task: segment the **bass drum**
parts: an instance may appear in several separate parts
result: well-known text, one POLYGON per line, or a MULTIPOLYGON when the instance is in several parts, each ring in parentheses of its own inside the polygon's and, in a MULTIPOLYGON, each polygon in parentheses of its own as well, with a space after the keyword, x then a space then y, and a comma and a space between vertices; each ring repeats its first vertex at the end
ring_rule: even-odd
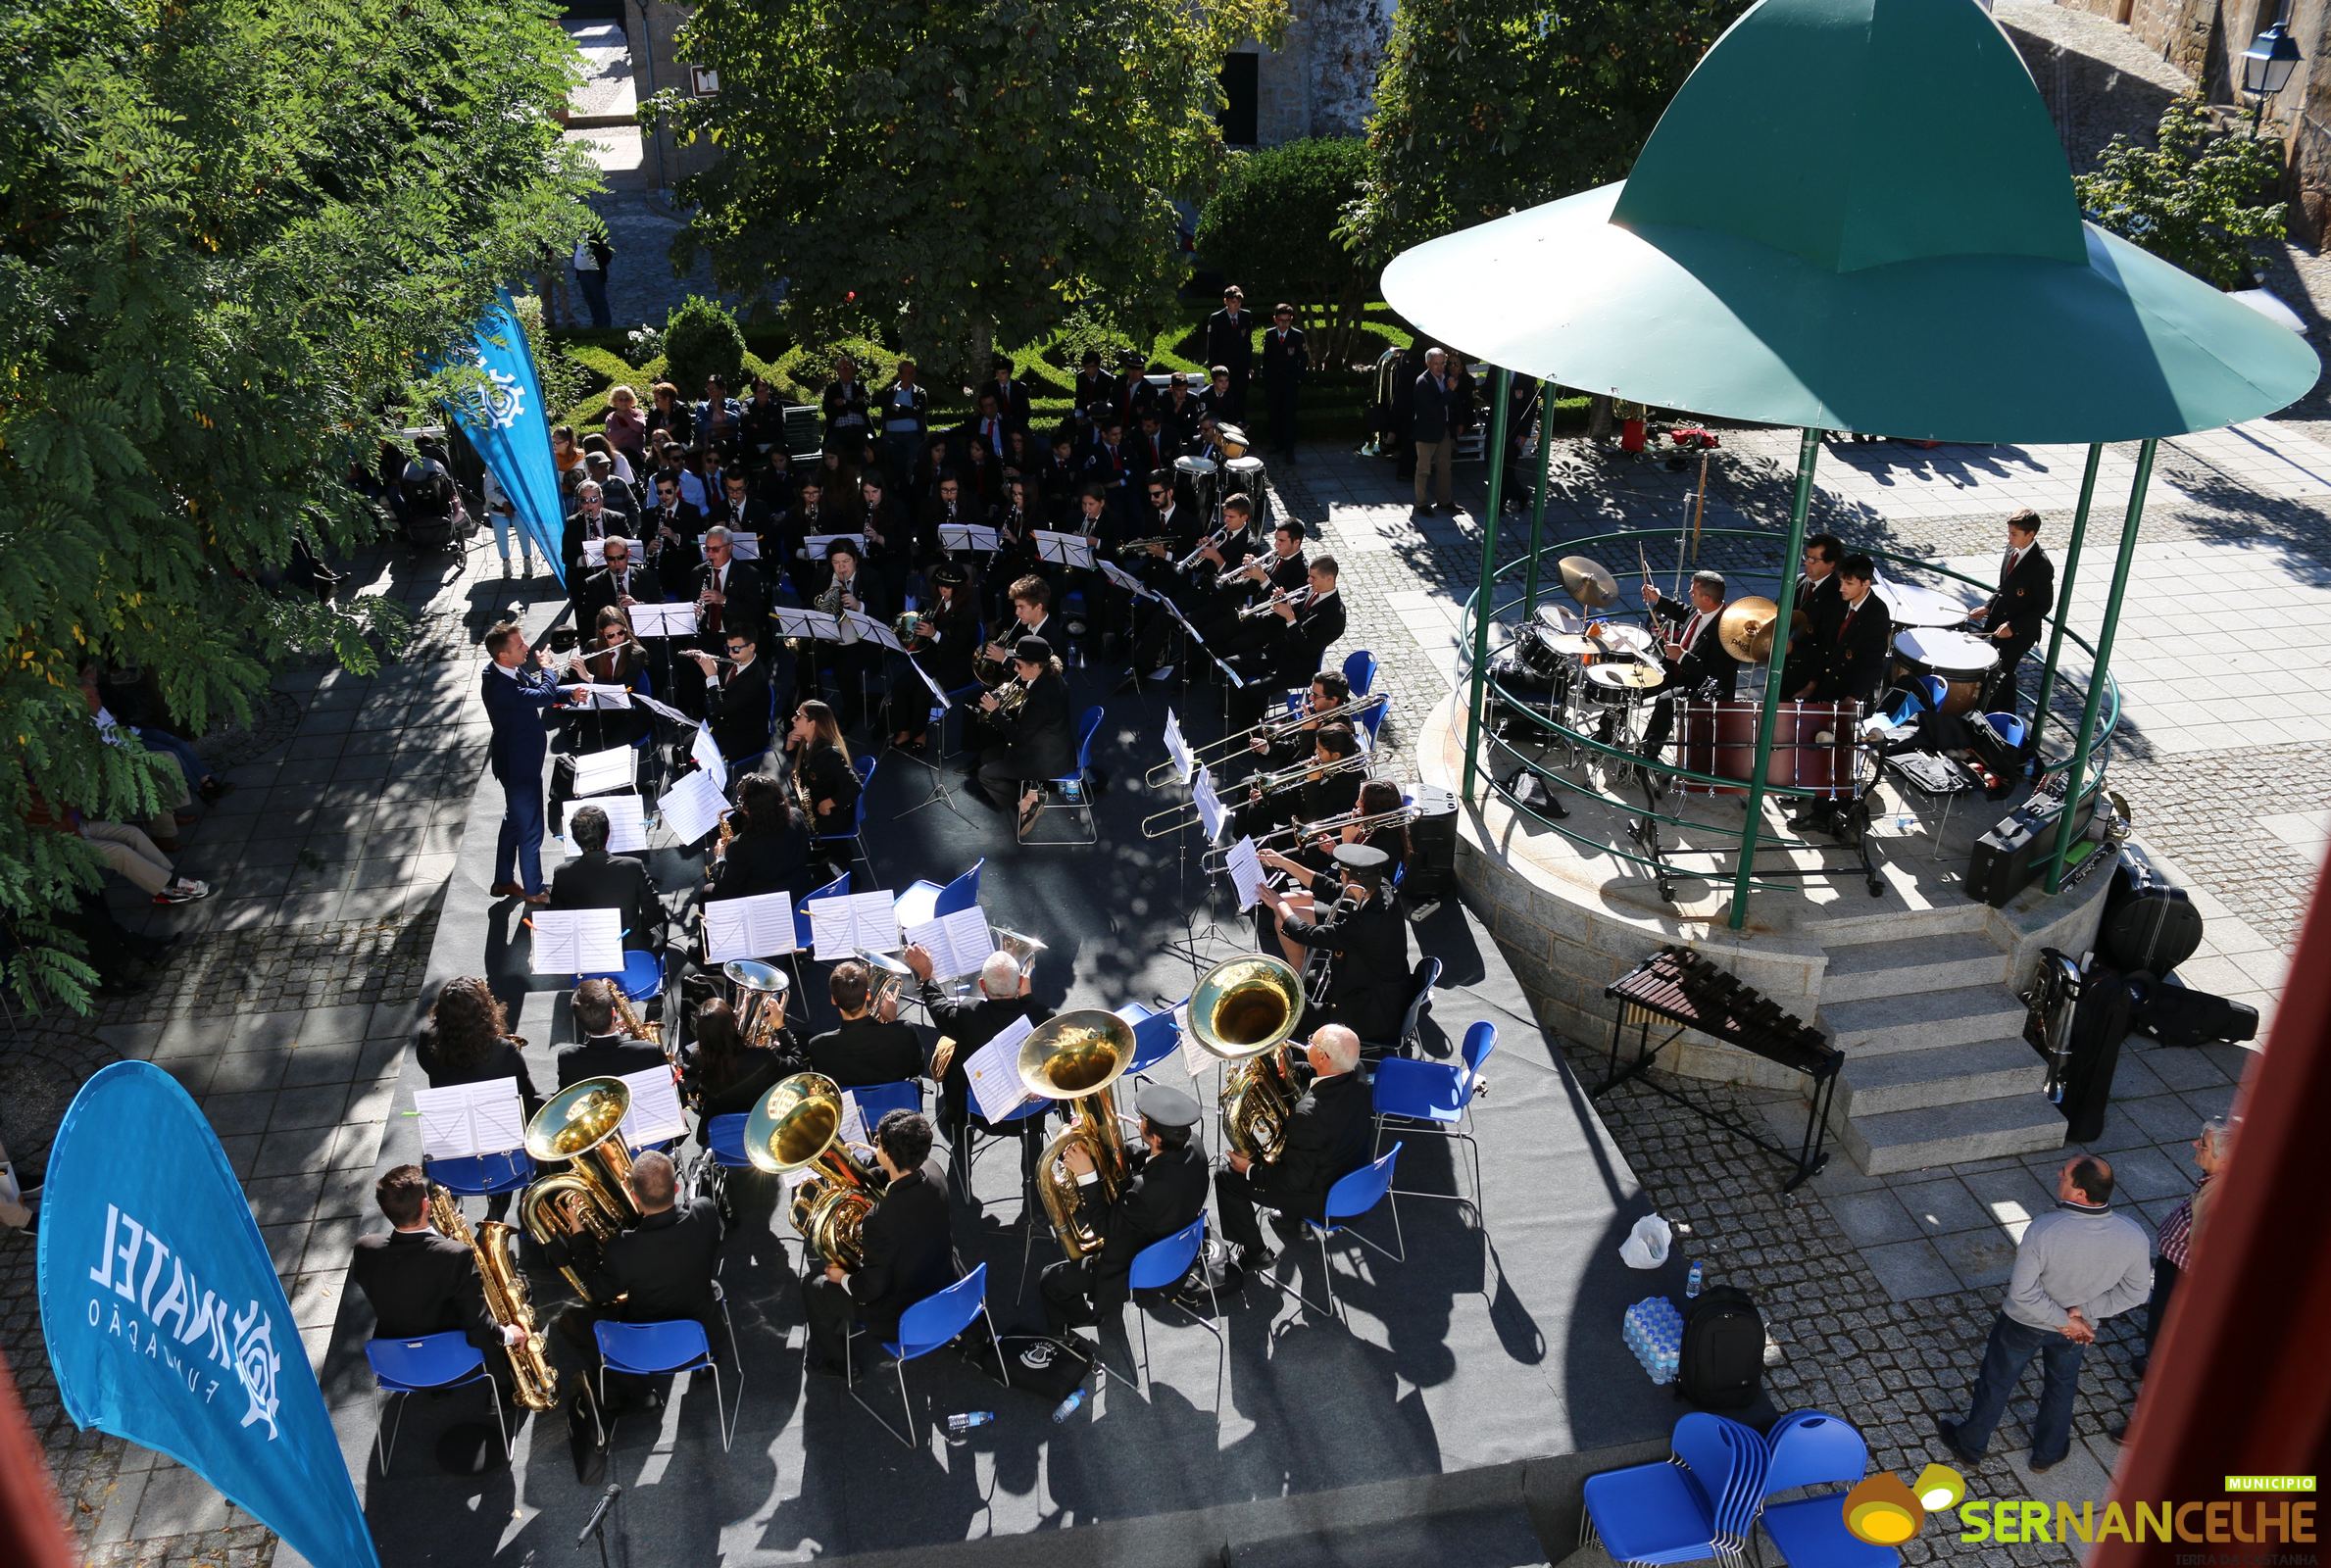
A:
MULTIPOLYGON (((1853 799, 1857 793, 1859 703, 1850 700, 1831 703, 1781 703, 1776 712, 1772 746, 1764 774, 1767 785, 1810 790, 1828 800, 1853 799)), ((1678 779, 1680 794, 1742 795, 1754 771, 1761 705, 1748 701, 1688 702, 1677 706, 1675 730, 1679 759, 1688 770, 1741 782, 1717 785, 1678 779)))

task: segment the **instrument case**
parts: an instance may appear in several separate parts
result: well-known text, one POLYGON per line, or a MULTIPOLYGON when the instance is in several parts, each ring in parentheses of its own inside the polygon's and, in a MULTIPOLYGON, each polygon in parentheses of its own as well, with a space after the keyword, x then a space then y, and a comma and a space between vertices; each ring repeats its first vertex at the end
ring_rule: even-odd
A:
POLYGON ((2163 870, 2136 844, 2123 844, 2108 896, 2095 950, 2107 962, 2124 971, 2163 976, 2194 956, 2201 943, 2204 921, 2185 891, 2171 883, 2163 870))

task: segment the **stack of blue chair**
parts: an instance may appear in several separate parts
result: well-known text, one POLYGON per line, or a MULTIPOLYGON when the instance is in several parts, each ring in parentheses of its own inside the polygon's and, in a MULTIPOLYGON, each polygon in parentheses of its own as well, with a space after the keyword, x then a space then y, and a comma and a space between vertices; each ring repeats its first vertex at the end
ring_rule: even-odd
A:
POLYGON ((1585 1482, 1581 1544, 1601 1544, 1612 1558, 1622 1563, 1673 1564, 1713 1558, 1729 1568, 1743 1568, 1747 1544, 1761 1502, 1768 1457, 1764 1441, 1749 1426, 1719 1415, 1694 1411, 1679 1420, 1672 1434, 1670 1459, 1592 1476, 1585 1482))
MULTIPOLYGON (((1809 1409, 1784 1416, 1767 1434, 1768 1464, 1762 1487, 1763 1500, 1810 1486, 1842 1484, 1849 1489, 1863 1478, 1869 1461, 1863 1436, 1844 1419, 1809 1409)), ((1892 1568, 1901 1558, 1895 1547, 1863 1542, 1844 1526, 1843 1492, 1827 1491, 1761 1508, 1761 1524, 1768 1540, 1792 1568, 1892 1568)))

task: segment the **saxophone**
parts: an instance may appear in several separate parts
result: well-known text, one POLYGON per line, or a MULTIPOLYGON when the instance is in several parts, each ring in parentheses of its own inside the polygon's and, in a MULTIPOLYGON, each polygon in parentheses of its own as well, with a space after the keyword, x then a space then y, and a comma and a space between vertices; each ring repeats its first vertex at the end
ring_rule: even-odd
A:
POLYGON ((646 1021, 641 1018, 620 987, 612 986, 614 1008, 618 1025, 625 1036, 647 1041, 660 1047, 664 1046, 660 1023, 646 1021))
POLYGON ((428 1197, 431 1224, 442 1234, 468 1247, 472 1251, 489 1316, 501 1327, 517 1326, 527 1333, 524 1344, 507 1348, 516 1403, 535 1412, 553 1409, 558 1403, 556 1371, 550 1363, 532 1312, 527 1287, 516 1265, 511 1246, 515 1227, 495 1221, 482 1222, 474 1236, 447 1188, 431 1184, 428 1197))

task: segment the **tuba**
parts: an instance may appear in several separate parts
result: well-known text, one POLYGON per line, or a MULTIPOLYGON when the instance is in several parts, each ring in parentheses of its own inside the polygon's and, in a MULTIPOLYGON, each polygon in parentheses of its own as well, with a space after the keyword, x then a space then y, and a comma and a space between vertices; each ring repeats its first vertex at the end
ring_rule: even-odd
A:
POLYGON ((1017 962, 1023 977, 1031 973, 1037 955, 1046 950, 1047 944, 1034 937, 995 925, 991 930, 995 950, 1007 954, 1017 962))
POLYGON ((1022 1085, 1034 1096, 1074 1104, 1075 1124, 1053 1139, 1045 1149, 1035 1178, 1041 1200, 1066 1255, 1073 1261, 1096 1253, 1104 1241, 1098 1229, 1081 1215, 1075 1178, 1067 1172, 1063 1156, 1070 1147, 1083 1147, 1106 1193, 1114 1200, 1129 1173, 1122 1137, 1109 1086, 1128 1068, 1136 1053, 1133 1027, 1111 1010, 1076 1009, 1059 1015, 1032 1031, 1020 1045, 1017 1065, 1022 1085))
MULTIPOLYGON (((628 1087, 619 1078, 595 1077, 579 1081, 546 1102, 527 1125, 524 1148, 536 1162, 569 1161, 569 1169, 538 1178, 523 1190, 518 1203, 519 1216, 535 1243, 548 1247, 556 1240, 572 1244, 587 1236, 599 1248, 640 1217, 627 1186, 631 1160, 620 1129, 631 1101, 628 1087)), ((598 1305, 586 1282, 586 1270, 570 1261, 561 1268, 583 1300, 598 1305)))
POLYGON ((778 1082, 750 1114, 742 1141, 748 1157, 756 1169, 775 1175, 802 1169, 810 1172, 791 1197, 790 1213, 795 1228, 820 1255, 851 1269, 863 1262, 861 1228, 874 1204, 876 1179, 839 1138, 845 1110, 840 1090, 829 1077, 805 1071, 778 1082))
POLYGON ((432 1184, 428 1188, 429 1219, 438 1232, 470 1248, 475 1262, 488 1314, 499 1327, 519 1326, 528 1335, 524 1344, 507 1349, 515 1402, 536 1412, 554 1408, 558 1402, 556 1372, 548 1358, 531 1307, 526 1281, 516 1265, 512 1248, 513 1226, 486 1220, 473 1236, 451 1194, 444 1187, 432 1184))
POLYGON ((760 960, 730 960, 723 964, 722 973, 730 988, 729 1001, 742 1041, 750 1049, 775 1049, 785 1026, 786 996, 790 981, 784 969, 760 960))
POLYGON ((1303 979, 1291 965, 1278 957, 1247 954, 1217 962, 1200 978, 1187 1004, 1188 1028, 1206 1053, 1232 1064, 1224 1078, 1219 1101, 1226 1144, 1261 1164, 1274 1161, 1283 1150, 1285 1126, 1300 1096, 1288 1059, 1287 1043, 1300 1019, 1304 1003, 1303 979))

